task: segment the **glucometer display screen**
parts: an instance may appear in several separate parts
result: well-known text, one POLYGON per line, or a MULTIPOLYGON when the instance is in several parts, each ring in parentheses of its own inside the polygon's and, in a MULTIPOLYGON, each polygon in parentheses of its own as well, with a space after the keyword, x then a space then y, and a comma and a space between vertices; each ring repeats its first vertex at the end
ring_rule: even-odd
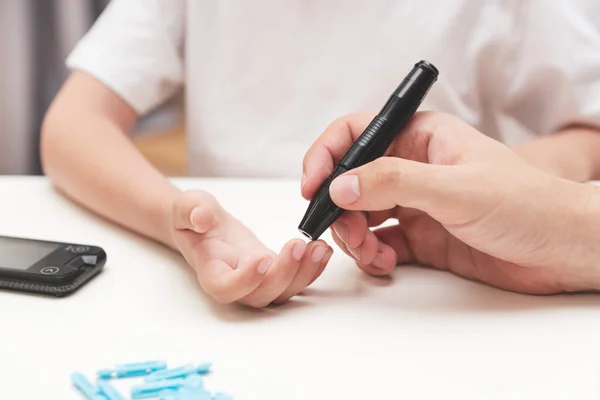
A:
POLYGON ((60 247, 60 245, 49 243, 40 242, 15 238, 0 237, 0 267, 7 269, 22 270, 26 270, 41 259, 48 255, 55 250, 60 247))

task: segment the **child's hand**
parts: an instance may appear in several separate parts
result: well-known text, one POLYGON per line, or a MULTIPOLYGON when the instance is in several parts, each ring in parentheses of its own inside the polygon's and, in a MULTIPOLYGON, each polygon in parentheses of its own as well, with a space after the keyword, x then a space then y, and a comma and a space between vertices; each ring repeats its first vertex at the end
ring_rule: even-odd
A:
POLYGON ((237 302, 254 307, 263 307, 275 302, 283 302, 298 294, 315 280, 323 271, 333 252, 331 248, 322 241, 315 241, 308 244, 299 239, 292 240, 285 244, 279 255, 265 247, 249 229, 223 209, 214 197, 203 191, 191 191, 182 193, 176 201, 172 212, 173 240, 176 246, 196 272, 200 283, 204 290, 220 303, 230 303, 237 302))

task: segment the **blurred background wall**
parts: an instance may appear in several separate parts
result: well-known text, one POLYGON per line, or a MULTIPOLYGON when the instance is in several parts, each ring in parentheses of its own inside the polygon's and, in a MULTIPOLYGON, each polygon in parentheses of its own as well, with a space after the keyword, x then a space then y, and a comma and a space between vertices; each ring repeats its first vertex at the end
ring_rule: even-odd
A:
MULTIPOLYGON (((42 119, 53 98, 69 73, 63 62, 73 47, 91 26, 110 0, 0 0, 0 175, 9 174, 37 175, 42 173, 39 158, 39 135, 42 119)), ((176 175, 183 173, 183 150, 182 133, 179 129, 181 119, 180 102, 176 99, 140 121, 135 129, 138 146, 165 173, 176 175), (163 160, 164 156, 177 158, 173 160, 163 160)))

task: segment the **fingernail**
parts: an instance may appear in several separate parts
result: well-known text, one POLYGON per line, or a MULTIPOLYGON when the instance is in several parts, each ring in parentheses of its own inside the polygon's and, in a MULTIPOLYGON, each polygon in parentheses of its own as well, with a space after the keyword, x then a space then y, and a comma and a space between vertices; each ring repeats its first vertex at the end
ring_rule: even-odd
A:
POLYGON ((299 261, 301 260, 304 253, 306 249, 306 245, 303 241, 302 243, 298 243, 294 245, 292 252, 292 257, 293 255, 294 260, 299 261))
POLYGON ((301 186, 303 187, 307 181, 307 177, 305 173, 303 173, 302 177, 301 186))
POLYGON ((359 178, 355 175, 350 175, 348 176, 341 176, 337 178, 332 182, 330 187, 330 191, 337 201, 344 204, 349 204, 353 203, 358 200, 360 195, 359 184, 359 178))
POLYGON ((348 237, 348 226, 342 222, 338 222, 334 224, 333 229, 334 231, 337 235, 343 242, 347 244, 349 240, 348 237))
POLYGON ((324 246, 317 246, 313 251, 312 256, 312 260, 315 264, 316 263, 320 262, 323 258, 327 250, 324 246))
POLYGON ((331 258, 333 254, 333 249, 329 248, 331 249, 328 249, 325 256, 322 261, 322 262, 327 263, 331 258))
POLYGON ((194 215, 201 211, 199 207, 194 207, 191 212, 190 215, 190 222, 194 230, 198 230, 198 229, 194 222, 194 215))
POLYGON ((272 260, 270 259, 263 259, 259 264, 257 268, 257 271, 261 274, 265 274, 268 270, 270 267, 272 263, 272 260))
POLYGON ((347 249, 350 253, 356 260, 360 260, 360 249, 358 248, 352 248, 348 246, 347 245, 347 249))
POLYGON ((384 267, 384 253, 380 251, 381 252, 378 252, 372 263, 372 265, 378 268, 383 269, 384 267))

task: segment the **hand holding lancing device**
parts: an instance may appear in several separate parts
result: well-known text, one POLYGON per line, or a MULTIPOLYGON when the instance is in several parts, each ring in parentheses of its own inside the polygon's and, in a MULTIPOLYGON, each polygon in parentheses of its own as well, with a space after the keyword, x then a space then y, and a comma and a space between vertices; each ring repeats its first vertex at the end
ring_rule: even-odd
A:
MULTIPOLYGON (((334 241, 366 272, 373 275, 388 275, 398 263, 417 263, 451 271, 468 279, 479 280, 507 290, 536 294, 600 289, 598 270, 594 264, 593 244, 584 248, 585 239, 574 228, 582 223, 582 213, 590 199, 589 186, 561 179, 543 172, 527 163, 506 146, 485 136, 457 118, 448 115, 428 112, 416 114, 406 128, 391 145, 385 156, 337 177, 330 185, 330 196, 338 206, 349 211, 345 212, 332 227, 334 241), (371 231, 368 227, 376 227, 391 218, 396 219, 399 224, 371 231)), ((304 161, 303 197, 310 199, 344 153, 362 132, 373 117, 373 112, 344 117, 334 122, 307 152, 304 161)))

